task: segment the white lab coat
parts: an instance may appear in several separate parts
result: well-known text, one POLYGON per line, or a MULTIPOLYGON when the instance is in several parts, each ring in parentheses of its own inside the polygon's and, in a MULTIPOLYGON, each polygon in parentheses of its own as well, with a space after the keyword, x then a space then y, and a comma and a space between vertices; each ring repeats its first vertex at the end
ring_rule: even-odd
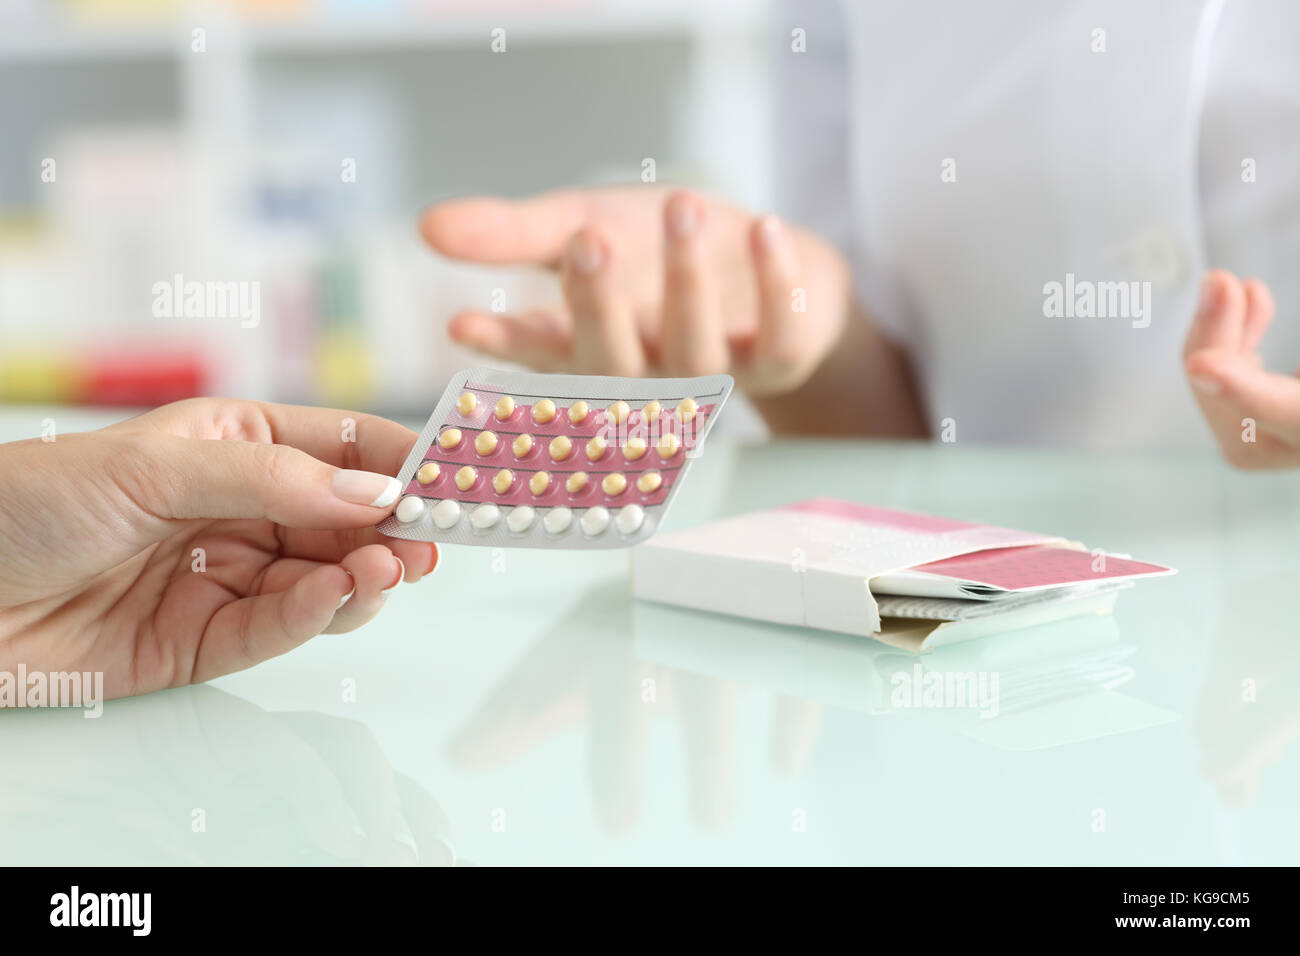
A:
POLYGON ((1288 0, 1052 3, 1037 0, 786 3, 776 17, 784 47, 776 68, 779 208, 842 246, 852 261, 860 295, 886 330, 909 347, 933 428, 951 418, 958 440, 1022 442, 1096 448, 1207 445, 1210 437, 1181 374, 1181 349, 1204 268, 1218 265, 1270 283, 1280 313, 1261 350, 1271 368, 1290 372, 1300 360, 1300 272, 1300 4, 1288 0), (1149 318, 1045 317, 1045 286, 1071 276, 1084 283, 1150 282, 1149 318), (787 52, 794 29, 805 30, 807 52, 787 52), (1253 160, 1254 183, 1242 176, 1253 160))

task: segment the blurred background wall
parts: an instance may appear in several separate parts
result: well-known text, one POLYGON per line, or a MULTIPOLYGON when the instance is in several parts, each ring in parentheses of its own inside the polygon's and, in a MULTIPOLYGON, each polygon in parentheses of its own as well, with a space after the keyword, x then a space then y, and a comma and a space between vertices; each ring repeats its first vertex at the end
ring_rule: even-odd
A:
POLYGON ((145 406, 199 393, 330 404, 422 417, 432 406, 448 374, 473 360, 446 340, 444 322, 460 308, 489 307, 495 289, 504 290, 506 307, 554 298, 550 276, 449 264, 422 246, 416 232, 417 214, 434 199, 473 193, 516 195, 567 185, 640 181, 644 159, 654 158, 658 181, 704 187, 758 209, 769 206, 769 101, 764 4, 726 0, 0 0, 0 401, 145 406), (195 282, 259 290, 259 321, 252 327, 235 297, 196 317, 185 309, 185 291, 195 282))

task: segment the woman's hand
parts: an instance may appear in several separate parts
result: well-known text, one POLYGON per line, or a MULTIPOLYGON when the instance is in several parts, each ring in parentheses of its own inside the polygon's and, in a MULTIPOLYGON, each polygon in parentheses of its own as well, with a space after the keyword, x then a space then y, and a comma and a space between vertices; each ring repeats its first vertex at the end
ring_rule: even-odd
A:
POLYGON ((1184 347, 1185 368, 1194 393, 1227 461, 1241 468, 1278 468, 1300 466, 1300 378, 1266 371, 1256 350, 1276 310, 1269 289, 1257 279, 1242 281, 1228 271, 1217 269, 1209 271, 1203 280, 1200 305, 1184 347))
POLYGON ((384 419, 334 410, 199 398, 170 405, 99 431, 12 443, 0 447, 0 671, 103 672, 105 697, 119 697, 211 679, 285 653, 318 633, 351 631, 376 615, 393 586, 428 575, 438 562, 436 545, 384 538, 372 527, 390 511, 400 491, 394 476, 415 441, 414 432, 384 419))

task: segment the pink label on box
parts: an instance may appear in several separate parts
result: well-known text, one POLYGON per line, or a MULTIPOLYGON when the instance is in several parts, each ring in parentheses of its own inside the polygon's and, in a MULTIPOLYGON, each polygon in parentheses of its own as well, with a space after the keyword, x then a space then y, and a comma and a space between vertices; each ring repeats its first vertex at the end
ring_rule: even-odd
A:
POLYGON ((1168 573, 1172 570, 1164 566, 1069 548, 1030 546, 992 549, 958 556, 915 566, 911 570, 1012 590, 1018 590, 1168 573))
POLYGON ((936 534, 940 534, 991 527, 967 522, 914 513, 897 511, 830 498, 817 498, 784 506, 781 510, 800 512, 893 528, 936 534))

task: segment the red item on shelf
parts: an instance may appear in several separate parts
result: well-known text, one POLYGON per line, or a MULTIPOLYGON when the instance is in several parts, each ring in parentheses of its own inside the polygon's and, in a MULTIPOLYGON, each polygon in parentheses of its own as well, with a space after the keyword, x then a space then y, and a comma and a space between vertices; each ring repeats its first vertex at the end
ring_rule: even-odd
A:
POLYGON ((201 356, 188 353, 151 354, 147 353, 114 353, 95 355, 89 359, 84 370, 80 401, 87 404, 125 406, 154 406, 203 394, 210 375, 207 364, 201 356))

